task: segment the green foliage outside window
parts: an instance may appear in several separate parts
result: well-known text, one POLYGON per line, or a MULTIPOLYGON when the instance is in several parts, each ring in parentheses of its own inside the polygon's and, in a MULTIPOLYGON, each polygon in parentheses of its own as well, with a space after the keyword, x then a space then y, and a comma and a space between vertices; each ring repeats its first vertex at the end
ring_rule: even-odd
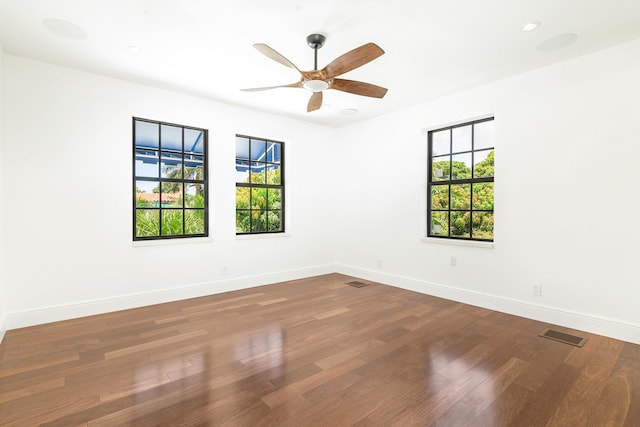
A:
MULTIPOLYGON (((280 231, 282 227, 281 221, 282 199, 282 190, 278 188, 260 187, 250 187, 238 186, 236 189, 236 233, 280 231)), ((276 184, 280 184, 280 168, 278 168, 267 171, 265 181, 265 174, 253 174, 246 180, 254 184, 265 184, 265 182, 276 184)))
POLYGON ((494 153, 492 137, 488 140, 486 131, 494 126, 491 120, 482 120, 455 127, 434 131, 430 148, 432 157, 430 176, 429 236, 483 240, 493 240, 494 232, 494 153), (471 132, 471 128, 477 129, 476 126, 484 127, 478 132, 485 132, 478 143, 479 148, 475 149, 475 132, 471 132), (466 127, 467 133, 461 132, 455 133, 466 127), (453 151, 457 147, 465 147, 457 151, 453 151), (460 135, 468 137, 455 139, 460 135), (473 159, 477 159, 472 168, 473 159))
POLYGON ((133 118, 134 134, 134 240, 202 236, 207 236, 206 213, 207 209, 206 192, 207 181, 205 169, 207 130, 143 119, 133 118))

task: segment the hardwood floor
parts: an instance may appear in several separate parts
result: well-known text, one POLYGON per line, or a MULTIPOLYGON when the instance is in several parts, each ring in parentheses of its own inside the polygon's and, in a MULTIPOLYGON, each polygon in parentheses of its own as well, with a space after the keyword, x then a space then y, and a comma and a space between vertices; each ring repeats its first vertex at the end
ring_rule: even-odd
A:
POLYGON ((640 426, 640 346, 378 284, 357 288, 345 285, 354 278, 335 274, 10 331, 0 347, 0 425, 17 426, 157 426, 410 426, 640 426), (586 337, 588 341, 582 349, 536 336, 546 327, 586 337))

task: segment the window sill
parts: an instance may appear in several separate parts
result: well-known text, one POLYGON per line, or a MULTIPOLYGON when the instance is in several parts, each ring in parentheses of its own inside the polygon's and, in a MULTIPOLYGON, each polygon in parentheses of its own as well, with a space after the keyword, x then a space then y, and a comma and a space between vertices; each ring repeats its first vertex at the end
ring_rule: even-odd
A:
POLYGON ((476 247, 488 249, 494 249, 494 242, 488 242, 467 240, 463 240, 445 239, 424 237, 419 240, 424 243, 431 243, 447 245, 461 246, 476 247))
POLYGON ((247 240, 262 239, 277 238, 281 238, 290 237, 290 233, 266 233, 262 234, 252 234, 236 235, 236 240, 247 240))
POLYGON ((163 239, 153 240, 146 240, 132 241, 132 247, 162 246, 194 244, 209 243, 213 242, 213 237, 194 237, 192 238, 163 239))

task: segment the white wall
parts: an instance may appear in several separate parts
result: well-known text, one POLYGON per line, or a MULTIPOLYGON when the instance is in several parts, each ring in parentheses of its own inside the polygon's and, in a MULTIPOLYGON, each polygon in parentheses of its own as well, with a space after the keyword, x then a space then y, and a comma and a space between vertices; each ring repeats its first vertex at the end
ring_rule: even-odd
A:
POLYGON ((337 206, 344 206, 335 234, 341 238, 336 253, 340 271, 466 302, 640 342, 640 289, 636 267, 640 258, 640 197, 640 40, 504 80, 343 129, 340 135, 340 154, 336 170, 341 172, 337 206), (427 144, 424 130, 486 115, 495 115, 496 124, 495 245, 493 249, 422 242, 420 238, 426 234, 426 178, 427 144), (531 296, 532 282, 542 283, 542 297, 531 296), (450 256, 457 256, 457 267, 449 266, 450 256))
POLYGON ((336 271, 640 343, 640 293, 634 269, 638 256, 640 202, 637 197, 640 121, 640 40, 420 105, 347 128, 331 129, 12 56, 4 56, 4 156, 2 160, 5 242, 7 322, 9 328, 336 271), (204 127, 210 129, 211 203, 211 241, 134 247, 131 240, 131 116, 204 127), (497 125, 495 247, 491 249, 424 242, 426 205, 426 128, 493 114, 497 125), (286 141, 289 237, 241 240, 234 235, 234 135, 240 133, 286 141), (530 296, 532 282, 542 282, 542 297, 530 296), (326 167, 321 174, 311 172, 310 166, 326 167), (449 256, 457 256, 458 266, 449 266, 449 256))
POLYGON ((316 202, 313 189, 323 187, 322 177, 308 170, 309 159, 321 162, 327 155, 325 137, 334 131, 296 121, 9 55, 5 55, 5 113, 4 194, 7 255, 7 295, 10 328, 162 301, 214 293, 238 288, 325 273, 332 271, 325 211, 331 207, 316 202), (209 129, 210 201, 210 232, 212 239, 196 242, 190 239, 163 245, 137 246, 132 245, 132 116, 154 119, 209 129), (235 239, 235 133, 270 138, 285 142, 288 237, 235 239))
MULTIPOLYGON (((3 214, 4 208, 0 207, 0 344, 2 341, 6 331, 6 303, 5 288, 6 284, 5 279, 4 244, 4 227, 3 214)), ((3 137, 4 133, 3 120, 3 64, 4 54, 2 46, 0 44, 0 200, 3 206, 4 205, 3 168, 3 154, 4 148, 3 137)))

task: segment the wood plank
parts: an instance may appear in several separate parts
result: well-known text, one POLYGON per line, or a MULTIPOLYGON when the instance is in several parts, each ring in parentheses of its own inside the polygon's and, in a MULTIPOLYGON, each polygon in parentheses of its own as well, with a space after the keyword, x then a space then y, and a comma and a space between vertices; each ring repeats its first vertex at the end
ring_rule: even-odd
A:
POLYGON ((438 426, 607 426, 640 426, 640 346, 376 283, 357 289, 344 283, 360 279, 335 273, 220 294, 9 331, 0 347, 0 425, 92 425, 351 426, 431 425, 438 426), (546 327, 564 330, 590 339, 581 349, 536 336, 546 327))

